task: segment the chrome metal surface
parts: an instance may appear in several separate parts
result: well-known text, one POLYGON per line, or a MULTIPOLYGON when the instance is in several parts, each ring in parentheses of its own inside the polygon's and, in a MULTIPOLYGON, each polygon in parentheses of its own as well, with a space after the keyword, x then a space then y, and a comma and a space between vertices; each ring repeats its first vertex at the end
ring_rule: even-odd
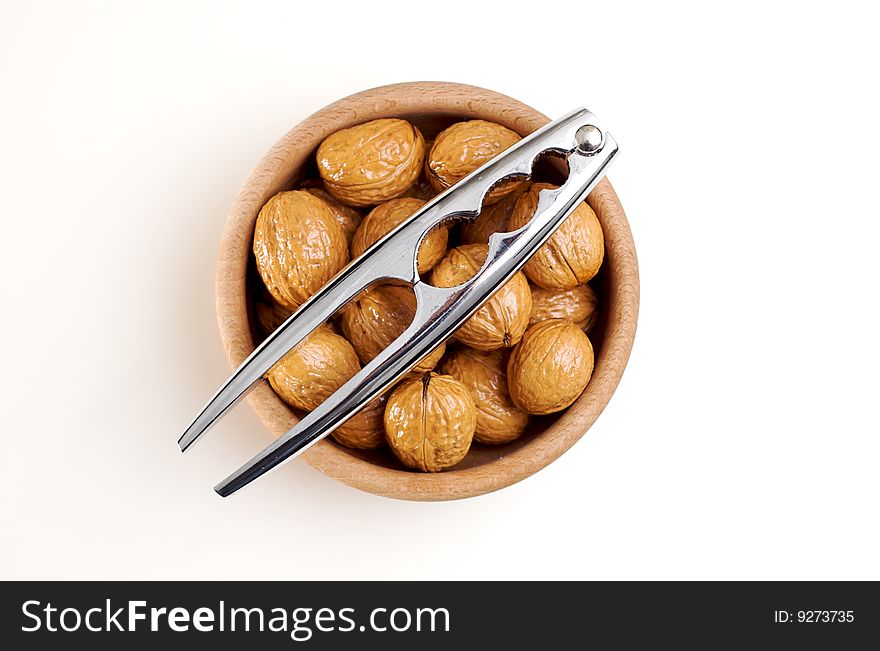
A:
POLYGON ((372 284, 394 279, 412 285, 417 303, 415 318, 408 328, 382 352, 287 433, 214 488, 222 497, 233 493, 260 476, 309 448, 379 395, 455 331, 539 249, 596 184, 619 149, 610 134, 601 130, 594 115, 580 108, 534 132, 433 200, 354 260, 280 326, 237 369, 194 420, 178 442, 183 452, 253 387, 282 356, 340 308, 372 284), (417 251, 422 240, 433 227, 454 218, 476 219, 488 190, 505 178, 529 176, 536 160, 548 151, 568 158, 569 176, 559 188, 540 191, 535 217, 517 231, 492 234, 486 261, 473 278, 453 288, 435 288, 420 279, 417 270, 417 251))
POLYGON ((596 152, 602 147, 603 139, 603 134, 597 127, 591 124, 587 124, 579 128, 575 136, 579 153, 586 155, 590 155, 596 152))

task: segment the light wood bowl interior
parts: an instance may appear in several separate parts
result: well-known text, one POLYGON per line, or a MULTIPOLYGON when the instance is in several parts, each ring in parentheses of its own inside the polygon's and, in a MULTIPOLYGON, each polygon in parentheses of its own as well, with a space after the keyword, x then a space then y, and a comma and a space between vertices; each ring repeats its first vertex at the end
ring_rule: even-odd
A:
MULTIPOLYGON (((587 199, 599 217, 605 236, 606 256, 600 275, 591 283, 601 298, 600 318, 590 335, 596 354, 595 370, 587 389, 569 409, 553 417, 533 417, 524 436, 502 447, 475 443, 464 461, 444 473, 422 473, 405 469, 387 448, 374 451, 357 451, 344 448, 328 438, 304 453, 304 460, 328 475, 358 489, 389 497, 427 501, 457 499, 483 494, 513 484, 545 467, 568 449, 590 428, 613 394, 627 362, 635 334, 639 300, 638 266, 631 232, 621 204, 607 179, 603 179, 587 199)), ((324 137, 338 130, 380 117, 398 117, 411 120, 429 139, 454 121, 479 118, 497 122, 525 136, 548 121, 547 117, 516 100, 485 89, 453 83, 414 82, 376 88, 345 98, 317 112, 295 127, 272 148, 246 181, 229 214, 219 250, 216 283, 217 312, 222 339, 231 367, 237 367, 261 340, 254 318, 253 301, 260 285, 251 250, 254 225, 260 209, 273 194, 294 187, 301 179, 317 176, 313 154, 324 137)), ((248 402, 273 435, 280 436, 296 423, 297 417, 277 396, 265 381, 249 394, 248 402)))

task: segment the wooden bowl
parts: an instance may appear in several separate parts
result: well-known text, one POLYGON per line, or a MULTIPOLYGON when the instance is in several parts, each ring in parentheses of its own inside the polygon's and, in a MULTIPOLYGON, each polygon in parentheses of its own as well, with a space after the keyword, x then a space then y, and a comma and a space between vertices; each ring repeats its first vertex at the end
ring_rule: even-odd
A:
MULTIPOLYGON (((587 389, 568 410, 554 417, 533 417, 529 428, 521 438, 502 447, 474 444, 465 460, 452 469, 439 473, 424 473, 406 470, 387 449, 354 452, 327 438, 303 454, 306 461, 329 476, 364 491, 395 498, 428 501, 457 499, 488 493, 520 481, 551 463, 583 436, 607 404, 620 379, 629 356, 635 334, 639 301, 639 281, 636 255, 630 229, 622 207, 608 180, 603 179, 588 199, 604 228, 606 255, 602 270, 593 284, 601 297, 601 316, 591 335, 596 353, 595 369, 587 389)), ((253 298, 260 283, 253 264, 252 239, 257 212, 272 195, 290 188, 307 176, 316 177, 314 152, 322 140, 335 131, 381 117, 400 117, 414 122, 429 139, 454 121, 477 118, 495 121, 525 136, 549 121, 543 114, 509 97, 485 89, 453 83, 413 82, 376 88, 344 98, 315 113, 287 133, 267 154, 244 184, 228 216, 218 256, 216 282, 218 320, 227 358, 234 369, 250 354, 260 339, 253 314, 253 298)), ((248 401, 267 428, 278 437, 298 422, 295 414, 278 398, 266 381, 252 390, 248 401)))

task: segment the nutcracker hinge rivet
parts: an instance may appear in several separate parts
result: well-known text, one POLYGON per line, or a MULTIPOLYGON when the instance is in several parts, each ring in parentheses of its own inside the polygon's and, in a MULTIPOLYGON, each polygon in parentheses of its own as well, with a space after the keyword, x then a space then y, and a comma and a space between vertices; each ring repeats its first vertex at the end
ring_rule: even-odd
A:
POLYGON ((604 138, 600 129, 593 125, 587 124, 579 128, 575 135, 578 150, 583 154, 587 155, 591 155, 597 152, 602 146, 604 138))

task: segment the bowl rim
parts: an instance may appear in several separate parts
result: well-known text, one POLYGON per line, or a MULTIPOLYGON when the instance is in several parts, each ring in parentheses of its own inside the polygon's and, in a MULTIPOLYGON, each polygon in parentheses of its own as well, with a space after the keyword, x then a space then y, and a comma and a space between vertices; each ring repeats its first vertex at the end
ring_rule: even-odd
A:
MULTIPOLYGON (((603 344, 596 358, 593 374, 587 389, 566 412, 526 444, 488 463, 439 473, 421 473, 384 467, 351 455, 328 441, 320 441, 301 456, 311 465, 331 477, 360 490, 387 497, 420 501, 441 501, 482 495, 514 484, 551 464, 587 432, 609 401, 620 380, 633 346, 639 307, 639 271, 634 242, 622 205, 607 178, 603 178, 588 198, 604 229, 609 290, 605 299, 608 318, 603 344)), ((290 186, 290 179, 301 171, 320 141, 334 131, 381 117, 433 114, 447 114, 467 118, 492 120, 525 135, 550 121, 546 116, 517 100, 491 90, 452 82, 408 82, 374 88, 345 97, 314 113, 286 133, 259 162, 242 187, 230 210, 220 243, 216 267, 215 289, 218 323, 225 353, 232 369, 238 367, 254 349, 248 313, 246 283, 253 228, 257 214, 269 197, 290 186)), ((298 419, 263 381, 248 394, 248 404, 276 438, 288 430, 298 419)))

